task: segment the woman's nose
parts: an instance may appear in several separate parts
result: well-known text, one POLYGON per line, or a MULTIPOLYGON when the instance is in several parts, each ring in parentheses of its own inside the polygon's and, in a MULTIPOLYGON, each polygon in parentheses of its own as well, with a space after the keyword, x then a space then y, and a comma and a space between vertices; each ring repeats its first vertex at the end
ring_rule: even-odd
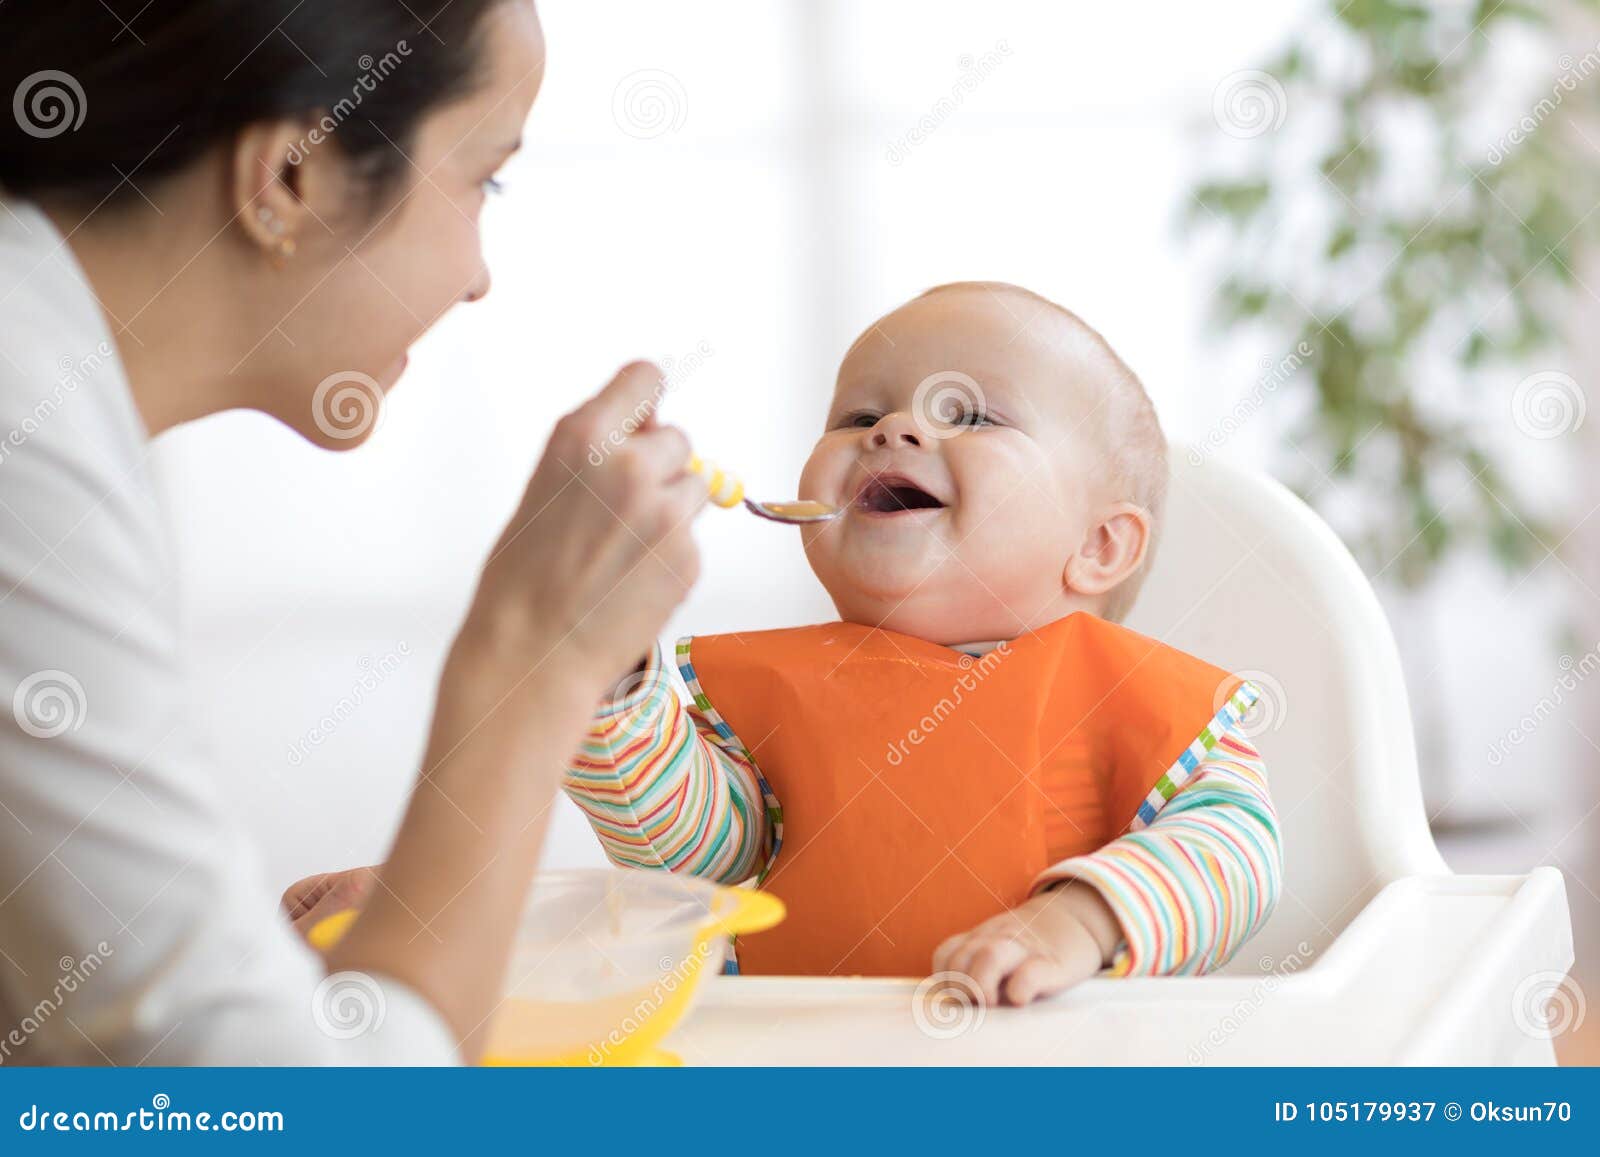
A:
POLYGON ((871 429, 869 443, 873 448, 890 448, 906 445, 920 447, 922 443, 916 424, 909 415, 896 412, 884 416, 871 429))

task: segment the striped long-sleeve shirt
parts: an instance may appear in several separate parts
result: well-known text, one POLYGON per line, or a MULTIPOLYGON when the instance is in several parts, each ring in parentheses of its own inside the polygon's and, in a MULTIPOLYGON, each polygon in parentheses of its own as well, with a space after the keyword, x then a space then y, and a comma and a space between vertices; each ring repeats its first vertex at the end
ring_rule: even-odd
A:
MULTIPOLYGON (((1115 912, 1124 935, 1108 971, 1111 976, 1199 974, 1221 966, 1264 924, 1278 900, 1283 858, 1262 759, 1236 723, 1204 744, 1204 756, 1154 817, 1130 817, 1129 831, 1092 853, 1073 857, 1047 869, 1035 882, 1036 891, 1072 877, 1092 884, 1115 912)), ((724 742, 702 712, 683 703, 656 653, 626 694, 600 708, 564 782, 567 793, 587 815, 609 859, 618 866, 667 870, 736 885, 767 867, 775 845, 759 771, 741 747, 724 742)))

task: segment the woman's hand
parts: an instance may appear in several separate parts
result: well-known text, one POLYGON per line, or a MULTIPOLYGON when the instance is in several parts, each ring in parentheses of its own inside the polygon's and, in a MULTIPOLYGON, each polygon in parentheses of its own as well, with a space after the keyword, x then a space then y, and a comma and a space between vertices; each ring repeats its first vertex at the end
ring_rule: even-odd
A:
POLYGON ((304 938, 322 919, 347 909, 363 907, 377 882, 377 870, 371 866, 309 876, 294 883, 283 894, 281 905, 297 932, 304 938))
POLYGON ((462 633, 462 644, 509 662, 501 676, 519 684, 544 667, 580 684, 594 701, 648 651, 661 627, 698 577, 699 559, 689 526, 709 495, 704 481, 684 471, 691 447, 681 431, 655 424, 654 412, 663 388, 660 369, 642 361, 625 366, 600 394, 558 423, 519 507, 492 553, 462 633))
POLYGON ((498 1001, 514 930, 539 856, 557 784, 606 689, 644 655, 699 573, 689 523, 708 497, 705 481, 685 472, 690 447, 681 432, 656 425, 653 412, 663 389, 659 369, 637 362, 624 368, 599 395, 559 423, 518 507, 485 567, 475 598, 444 669, 421 775, 393 847, 358 919, 328 955, 329 969, 367 971, 405 982, 435 1006, 457 1035, 465 1060, 479 1056, 498 1001))

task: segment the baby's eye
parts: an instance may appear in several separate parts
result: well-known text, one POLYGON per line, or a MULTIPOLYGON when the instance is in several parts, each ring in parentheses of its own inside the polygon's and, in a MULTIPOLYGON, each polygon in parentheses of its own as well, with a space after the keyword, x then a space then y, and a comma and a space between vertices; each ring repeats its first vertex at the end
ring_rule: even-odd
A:
POLYGON ((871 411, 856 411, 844 415, 836 425, 840 428, 870 428, 876 425, 881 416, 871 411))

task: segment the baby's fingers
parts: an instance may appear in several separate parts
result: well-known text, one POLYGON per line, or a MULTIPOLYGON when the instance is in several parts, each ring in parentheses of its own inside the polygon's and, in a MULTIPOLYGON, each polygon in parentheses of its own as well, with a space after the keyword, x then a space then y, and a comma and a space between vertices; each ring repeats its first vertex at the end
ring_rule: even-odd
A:
POLYGON ((1031 955, 1016 967, 1004 984, 1002 996, 1006 1003, 1018 1006, 1024 1006, 1041 997, 1052 995, 1065 989, 1074 983, 1074 979, 1060 963, 1046 956, 1031 955))
POLYGON ((932 964, 932 972, 954 971, 952 962, 957 954, 972 936, 972 931, 957 934, 947 938, 938 945, 933 953, 932 964))
POLYGON ((959 954, 953 970, 963 972, 969 977, 982 996, 986 1005, 999 1004, 1002 983, 1029 955, 1029 950, 1015 938, 986 938, 976 941, 967 952, 959 954))

